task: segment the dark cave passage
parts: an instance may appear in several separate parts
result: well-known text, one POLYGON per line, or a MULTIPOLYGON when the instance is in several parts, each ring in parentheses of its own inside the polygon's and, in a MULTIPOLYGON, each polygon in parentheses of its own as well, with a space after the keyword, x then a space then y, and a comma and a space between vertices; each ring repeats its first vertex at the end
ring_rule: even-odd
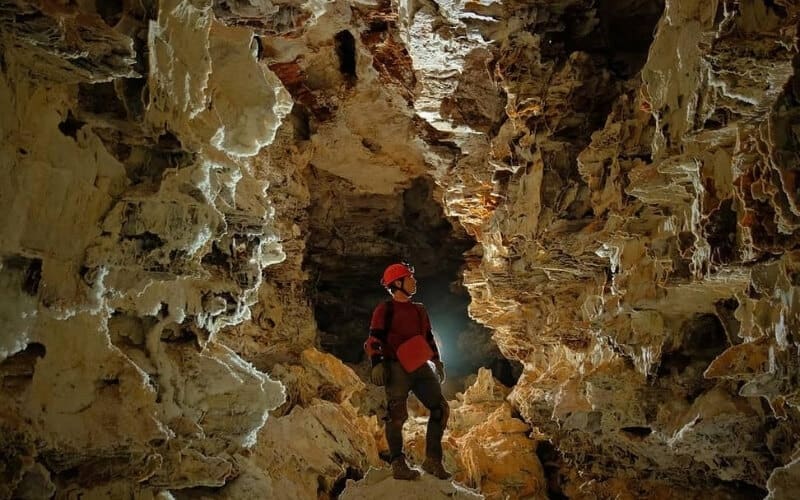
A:
POLYGON ((491 368, 496 377, 508 385, 513 385, 515 371, 491 339, 491 332, 468 317, 469 294, 460 283, 460 270, 463 263, 463 253, 475 244, 464 231, 445 217, 441 207, 435 200, 435 185, 431 179, 417 178, 401 195, 383 195, 354 193, 347 181, 318 170, 310 182, 310 192, 314 194, 310 223, 311 235, 306 253, 306 266, 311 275, 312 296, 322 349, 351 364, 366 363, 363 347, 374 306, 390 297, 378 282, 386 265, 405 260, 415 266, 419 289, 413 300, 424 304, 429 314, 451 382, 475 372, 482 366, 491 368))

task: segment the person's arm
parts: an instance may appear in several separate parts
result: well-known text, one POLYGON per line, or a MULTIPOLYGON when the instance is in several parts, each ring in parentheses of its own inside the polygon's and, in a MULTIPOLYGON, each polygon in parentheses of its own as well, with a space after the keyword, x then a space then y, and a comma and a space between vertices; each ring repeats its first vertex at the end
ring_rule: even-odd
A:
POLYGON ((425 337, 433 353, 431 360, 435 367, 436 375, 439 377, 440 383, 444 383, 446 378, 444 366, 440 356, 439 349, 433 334, 430 320, 426 310, 420 303, 418 307, 422 314, 423 320, 423 330, 426 332, 425 337))
POLYGON ((423 329, 426 333, 425 332, 425 337, 433 353, 432 361, 439 362, 440 358, 439 349, 433 334, 430 320, 426 310, 420 303, 418 306, 422 313, 423 323, 423 329))
POLYGON ((385 312, 386 304, 381 302, 376 308, 373 313, 370 325, 369 336, 364 345, 365 350, 370 359, 372 366, 375 366, 383 361, 385 356, 388 333, 385 329, 384 324, 385 312))

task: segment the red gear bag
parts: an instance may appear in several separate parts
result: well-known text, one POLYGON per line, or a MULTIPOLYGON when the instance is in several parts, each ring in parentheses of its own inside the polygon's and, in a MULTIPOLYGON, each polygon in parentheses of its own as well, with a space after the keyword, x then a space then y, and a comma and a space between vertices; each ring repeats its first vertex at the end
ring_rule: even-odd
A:
POLYGON ((416 335, 403 343, 397 348, 396 353, 398 360, 406 372, 410 373, 416 370, 429 360, 433 358, 434 353, 424 336, 420 335, 416 335))

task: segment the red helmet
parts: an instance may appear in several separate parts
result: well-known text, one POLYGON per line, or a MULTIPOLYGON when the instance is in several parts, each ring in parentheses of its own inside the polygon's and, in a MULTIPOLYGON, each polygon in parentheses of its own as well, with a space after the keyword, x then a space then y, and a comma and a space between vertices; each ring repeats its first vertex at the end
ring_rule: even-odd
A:
POLYGON ((397 263, 389 266, 385 269, 381 282, 381 286, 388 287, 395 281, 411 275, 414 273, 414 267, 407 263, 397 263))

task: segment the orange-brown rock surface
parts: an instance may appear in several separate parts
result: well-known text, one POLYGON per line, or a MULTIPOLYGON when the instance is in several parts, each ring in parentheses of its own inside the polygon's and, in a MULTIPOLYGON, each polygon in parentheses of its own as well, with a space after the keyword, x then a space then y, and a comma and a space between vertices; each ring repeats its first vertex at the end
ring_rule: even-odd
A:
MULTIPOLYGON (((797 75, 799 6, 789 0, 506 0, 338 0, 328 1, 206 0, 0 0, 0 498, 216 497, 327 498, 340 494, 349 478, 351 495, 387 496, 396 486, 381 467, 380 390, 364 385, 361 346, 372 306, 386 297, 376 283, 382 266, 403 257, 416 260, 422 290, 456 290, 441 273, 461 273, 474 323, 447 337, 445 321, 437 317, 449 367, 473 355, 473 366, 512 360, 522 377, 506 390, 485 371, 453 402, 445 459, 459 480, 489 498, 563 496, 582 498, 794 498, 798 482, 798 314, 800 203, 796 186, 800 97, 797 75)), ((408 425, 408 446, 420 461, 423 414, 408 425)), ((424 478, 419 494, 474 495, 424 478)))
MULTIPOLYGON (((428 121, 444 132, 439 120, 446 117, 469 129, 451 132, 464 143, 438 181, 446 187, 445 202, 481 243, 464 279, 472 295, 471 314, 492 328, 502 352, 525 363, 525 372, 510 397, 525 419, 545 432, 567 459, 594 478, 660 481, 683 488, 764 487, 773 468, 796 456, 796 408, 791 405, 796 348, 786 334, 793 329, 793 186, 790 172, 797 145, 790 130, 796 102, 797 9, 793 4, 750 2, 745 4, 666 2, 651 41, 639 26, 625 26, 659 18, 657 3, 632 2, 598 5, 578 1, 527 5, 527 18, 514 3, 481 5, 478 18, 457 10, 408 18, 409 30, 428 36, 410 56, 425 60, 425 48, 446 39, 446 29, 429 18, 447 17, 451 30, 478 31, 493 42, 491 64, 475 68, 469 56, 485 49, 478 40, 462 59, 462 76, 454 92, 441 98, 438 115, 428 121), (468 103, 479 78, 496 84, 494 95, 506 98, 504 118, 485 110, 478 116, 447 114, 454 100, 468 103), (483 134, 487 118, 495 127, 483 134)), ((437 68, 425 67, 434 82, 437 68)))

